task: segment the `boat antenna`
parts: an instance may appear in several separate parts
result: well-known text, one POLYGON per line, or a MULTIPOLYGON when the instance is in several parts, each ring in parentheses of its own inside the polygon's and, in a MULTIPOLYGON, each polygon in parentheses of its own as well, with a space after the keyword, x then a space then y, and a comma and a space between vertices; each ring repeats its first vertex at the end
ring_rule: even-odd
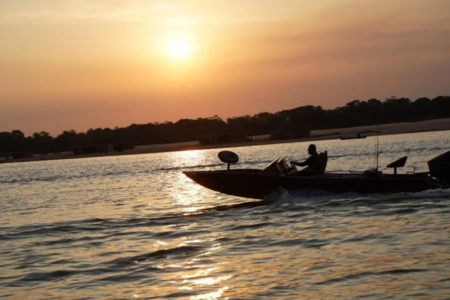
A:
POLYGON ((377 135, 377 142, 376 157, 376 171, 378 171, 379 167, 379 135, 377 135))
POLYGON ((377 138, 375 150, 375 169, 378 173, 379 163, 379 126, 377 123, 377 138))

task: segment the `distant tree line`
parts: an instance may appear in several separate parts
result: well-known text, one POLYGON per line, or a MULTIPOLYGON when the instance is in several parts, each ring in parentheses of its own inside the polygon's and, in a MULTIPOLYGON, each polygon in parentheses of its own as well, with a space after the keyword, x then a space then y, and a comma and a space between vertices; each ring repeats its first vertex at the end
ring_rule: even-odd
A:
POLYGON ((27 137, 19 130, 14 130, 10 132, 0 132, 0 154, 30 151, 36 154, 42 154, 66 151, 77 147, 112 144, 119 144, 142 145, 191 141, 216 135, 233 135, 244 136, 268 134, 284 131, 288 128, 307 128, 312 130, 340 128, 358 126, 402 122, 410 122, 441 118, 450 118, 450 96, 440 96, 433 99, 422 98, 412 101, 408 98, 400 98, 392 97, 384 100, 370 99, 366 101, 355 100, 348 103, 344 106, 329 110, 325 110, 320 106, 309 105, 273 113, 264 112, 252 116, 248 115, 229 118, 225 121, 217 116, 207 118, 189 119, 182 119, 174 123, 172 122, 141 124, 133 124, 125 128, 104 128, 90 129, 86 132, 66 131, 55 137, 46 132, 39 132, 27 137))

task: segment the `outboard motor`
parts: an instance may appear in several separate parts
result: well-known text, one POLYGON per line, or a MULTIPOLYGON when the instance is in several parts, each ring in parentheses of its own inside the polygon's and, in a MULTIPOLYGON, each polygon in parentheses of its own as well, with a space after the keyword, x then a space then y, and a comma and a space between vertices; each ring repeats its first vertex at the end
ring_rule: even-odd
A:
POLYGON ((431 176, 435 177, 437 179, 447 186, 448 187, 450 187, 450 151, 447 152, 436 157, 429 161, 428 164, 431 176))

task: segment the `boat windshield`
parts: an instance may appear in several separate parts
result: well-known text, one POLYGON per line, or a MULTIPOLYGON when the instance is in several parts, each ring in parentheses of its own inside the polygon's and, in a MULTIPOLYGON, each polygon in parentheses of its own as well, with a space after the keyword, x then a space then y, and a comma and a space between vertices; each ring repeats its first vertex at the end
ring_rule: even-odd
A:
POLYGON ((287 175, 286 166, 286 157, 279 157, 272 162, 265 168, 261 171, 261 174, 270 175, 286 176, 287 175))

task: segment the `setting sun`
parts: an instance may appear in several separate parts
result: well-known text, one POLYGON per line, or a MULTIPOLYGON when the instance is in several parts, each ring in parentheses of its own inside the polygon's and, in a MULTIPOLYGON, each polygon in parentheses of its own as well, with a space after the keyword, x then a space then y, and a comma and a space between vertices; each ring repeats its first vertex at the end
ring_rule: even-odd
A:
POLYGON ((169 41, 168 46, 168 52, 172 58, 179 59, 185 59, 190 55, 192 51, 192 47, 186 39, 180 38, 174 38, 169 41))

